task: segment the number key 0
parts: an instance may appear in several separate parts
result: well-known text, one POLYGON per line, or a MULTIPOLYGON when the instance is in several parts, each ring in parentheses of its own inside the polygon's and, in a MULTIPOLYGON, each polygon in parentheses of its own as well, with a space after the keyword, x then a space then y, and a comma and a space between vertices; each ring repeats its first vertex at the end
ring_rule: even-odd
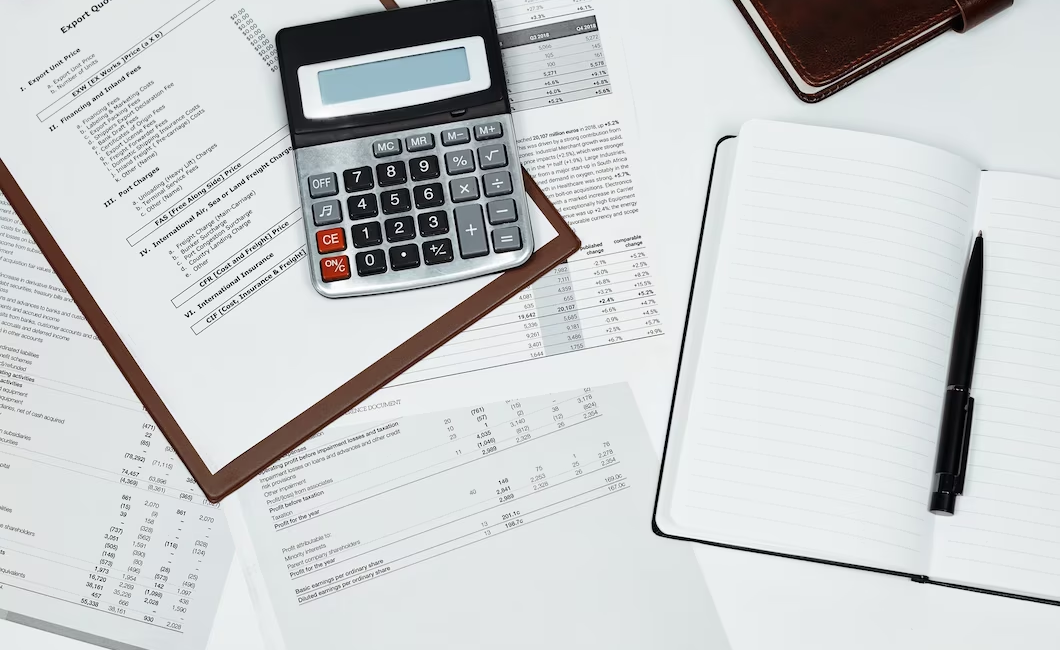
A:
POLYGON ((382 250, 378 249, 359 253, 355 256, 355 261, 358 275, 362 277, 383 273, 387 271, 386 258, 386 253, 382 250))

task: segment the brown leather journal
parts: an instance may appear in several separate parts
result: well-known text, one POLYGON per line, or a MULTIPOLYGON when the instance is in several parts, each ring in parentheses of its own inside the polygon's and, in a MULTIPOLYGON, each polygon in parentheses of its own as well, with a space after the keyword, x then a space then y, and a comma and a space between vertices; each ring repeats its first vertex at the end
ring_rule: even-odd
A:
POLYGON ((1011 6, 1014 0, 734 0, 736 4, 783 76, 799 98, 810 103, 824 99, 934 38, 951 30, 964 33, 1011 6))
MULTIPOLYGON (((4 163, 0 159, 0 188, 71 297, 139 399, 209 500, 219 502, 283 456, 424 358, 566 260, 581 247, 581 242, 527 171, 523 168, 523 181, 528 196, 538 207, 558 235, 536 251, 523 266, 502 273, 484 287, 391 351, 381 350, 378 361, 321 399, 215 473, 210 470, 125 343, 4 163)), ((385 9, 397 9, 393 0, 380 0, 385 9)))

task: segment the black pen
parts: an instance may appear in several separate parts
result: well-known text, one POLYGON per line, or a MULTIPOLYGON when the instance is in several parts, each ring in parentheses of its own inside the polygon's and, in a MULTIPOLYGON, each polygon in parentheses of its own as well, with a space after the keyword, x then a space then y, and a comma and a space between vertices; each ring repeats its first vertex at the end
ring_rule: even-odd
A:
POLYGON ((981 231, 973 246, 959 303, 937 453, 933 486, 930 501, 930 511, 939 515, 954 515, 957 497, 963 490, 969 451, 974 401, 970 394, 980 325, 984 266, 984 243, 981 231))

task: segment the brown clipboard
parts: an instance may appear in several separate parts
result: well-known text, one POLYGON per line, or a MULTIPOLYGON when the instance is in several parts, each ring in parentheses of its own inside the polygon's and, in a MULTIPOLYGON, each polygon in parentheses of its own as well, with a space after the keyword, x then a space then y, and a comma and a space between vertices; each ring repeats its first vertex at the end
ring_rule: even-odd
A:
MULTIPOLYGON (((522 169, 525 191, 557 232, 557 236, 535 252, 523 266, 505 272, 438 319, 311 406, 215 473, 210 471, 124 343, 4 163, 0 159, 0 188, 75 303, 145 408, 184 464, 209 501, 219 502, 309 438, 393 380, 405 371, 566 260, 581 247, 581 242, 527 171, 522 169)), ((397 9, 393 0, 380 0, 386 9, 397 9)))

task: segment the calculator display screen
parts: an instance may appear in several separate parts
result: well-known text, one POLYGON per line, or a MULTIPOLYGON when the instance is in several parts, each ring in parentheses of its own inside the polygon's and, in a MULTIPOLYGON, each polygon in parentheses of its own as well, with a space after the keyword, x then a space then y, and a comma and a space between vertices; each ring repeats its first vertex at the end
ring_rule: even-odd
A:
POLYGON ((491 80, 485 42, 480 35, 387 50, 381 50, 342 59, 307 64, 298 68, 297 74, 304 117, 311 119, 321 119, 381 112, 414 106, 470 94, 490 88, 491 80))
POLYGON ((328 105, 470 81, 471 77, 466 49, 461 47, 321 71, 317 74, 322 104, 328 105))

